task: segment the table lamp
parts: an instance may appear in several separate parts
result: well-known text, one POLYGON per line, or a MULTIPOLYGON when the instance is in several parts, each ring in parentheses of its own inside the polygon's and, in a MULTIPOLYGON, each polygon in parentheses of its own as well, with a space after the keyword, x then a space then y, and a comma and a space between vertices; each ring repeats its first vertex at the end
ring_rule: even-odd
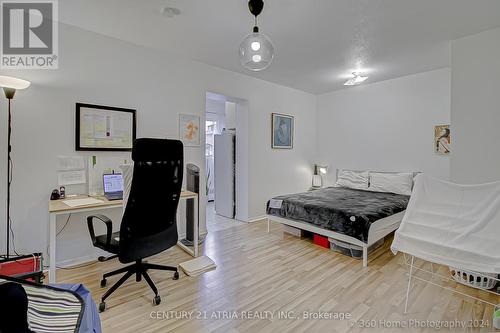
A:
POLYGON ((327 172, 327 166, 324 166, 316 164, 314 166, 314 172, 312 180, 312 187, 314 188, 318 188, 322 187, 322 175, 325 175, 327 172))
POLYGON ((16 91, 28 88, 30 86, 30 82, 25 80, 20 79, 6 76, 0 76, 0 87, 4 89, 5 96, 8 100, 8 135, 7 158, 7 209, 6 207, 7 215, 7 226, 6 235, 7 239, 6 246, 6 257, 9 258, 10 252, 10 226, 11 222, 10 215, 10 188, 12 180, 12 175, 11 166, 12 168, 11 149, 12 118, 11 113, 11 102, 14 96, 16 91))

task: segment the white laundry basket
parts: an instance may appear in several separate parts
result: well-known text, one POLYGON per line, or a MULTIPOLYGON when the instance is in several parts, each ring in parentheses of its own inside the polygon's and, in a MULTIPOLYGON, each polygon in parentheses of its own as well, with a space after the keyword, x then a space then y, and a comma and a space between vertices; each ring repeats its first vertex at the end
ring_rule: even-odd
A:
POLYGON ((457 268, 449 267, 451 275, 455 281, 475 288, 484 290, 493 289, 497 283, 497 279, 498 275, 493 273, 480 273, 472 271, 462 270, 457 268))

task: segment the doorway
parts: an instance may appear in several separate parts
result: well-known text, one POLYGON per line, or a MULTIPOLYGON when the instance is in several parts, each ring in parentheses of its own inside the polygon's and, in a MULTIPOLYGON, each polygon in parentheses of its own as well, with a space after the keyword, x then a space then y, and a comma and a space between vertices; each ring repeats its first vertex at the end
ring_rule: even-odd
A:
POLYGON ((248 180, 247 156, 248 152, 247 104, 244 100, 215 93, 206 93, 205 126, 205 189, 207 202, 206 207, 206 221, 207 231, 216 231, 226 229, 237 225, 239 221, 246 221, 248 202, 248 180))

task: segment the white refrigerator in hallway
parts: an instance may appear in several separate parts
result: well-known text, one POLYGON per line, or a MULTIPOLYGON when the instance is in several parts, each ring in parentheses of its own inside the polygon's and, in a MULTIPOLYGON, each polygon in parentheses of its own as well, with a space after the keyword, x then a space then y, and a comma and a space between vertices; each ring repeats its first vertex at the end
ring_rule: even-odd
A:
POLYGON ((221 134, 214 135, 214 166, 215 172, 214 177, 215 199, 215 210, 216 214, 230 218, 234 218, 235 214, 235 133, 232 131, 223 130, 221 134))

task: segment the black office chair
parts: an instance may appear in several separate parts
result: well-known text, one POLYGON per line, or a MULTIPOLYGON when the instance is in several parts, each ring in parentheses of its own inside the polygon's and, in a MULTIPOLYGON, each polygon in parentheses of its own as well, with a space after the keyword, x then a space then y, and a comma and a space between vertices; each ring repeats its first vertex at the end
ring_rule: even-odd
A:
POLYGON ((155 294, 153 301, 155 305, 160 304, 161 300, 156 287, 147 272, 148 269, 175 271, 173 279, 178 280, 179 274, 176 267, 164 266, 143 262, 143 259, 159 253, 175 245, 178 240, 176 213, 180 196, 183 174, 183 145, 181 141, 172 140, 142 138, 136 140, 133 145, 132 156, 134 163, 132 184, 119 232, 112 233, 112 221, 104 215, 87 216, 87 222, 93 245, 117 256, 121 263, 135 263, 117 270, 104 274, 101 283, 101 287, 106 287, 106 278, 121 273, 126 274, 103 295, 99 307, 101 313, 106 307, 105 300, 121 285, 131 276, 135 274, 137 283, 144 277, 155 294), (107 231, 104 235, 95 236, 93 222, 96 219, 105 223, 107 231))

